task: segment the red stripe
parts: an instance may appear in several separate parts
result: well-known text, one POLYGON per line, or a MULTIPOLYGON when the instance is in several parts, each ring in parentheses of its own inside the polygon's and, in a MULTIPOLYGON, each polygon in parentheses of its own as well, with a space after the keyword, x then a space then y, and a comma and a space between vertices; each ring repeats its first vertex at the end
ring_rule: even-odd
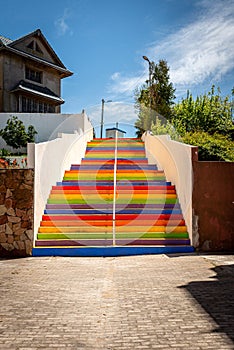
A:
MULTIPOLYGON (((80 186, 78 185, 74 186, 70 185, 72 186, 52 186, 52 190, 77 190, 81 189, 82 191, 85 190, 109 190, 113 191, 114 186, 107 186, 109 185, 103 186, 98 186, 100 185, 92 186, 80 186)), ((175 186, 135 186, 128 186, 124 185, 120 186, 117 183, 117 190, 148 190, 149 192, 152 190, 170 190, 174 191, 175 190, 175 186)))
MULTIPOLYGON (((42 220, 45 221, 62 220, 66 221, 79 219, 86 220, 112 220, 113 215, 111 214, 103 214, 97 215, 91 214, 93 215, 83 214, 79 215, 75 214, 67 215, 60 214, 56 215, 52 214, 51 215, 47 214, 42 216, 42 220)), ((116 220, 120 220, 124 218, 124 219, 129 220, 139 219, 142 220, 174 220, 181 220, 183 219, 182 214, 160 214, 156 215, 150 214, 116 214, 116 220)))
MULTIPOLYGON (((103 220, 97 221, 89 220, 85 221, 81 219, 77 220, 62 221, 60 220, 49 220, 41 221, 41 226, 45 227, 74 227, 85 226, 90 227, 88 226, 99 227, 112 226, 113 224, 112 220, 103 220)), ((170 220, 155 220, 157 221, 152 220, 150 221, 140 220, 135 219, 137 220, 116 220, 116 226, 144 226, 149 225, 149 227, 154 226, 170 226, 174 228, 174 227, 181 226, 185 226, 185 221, 183 220, 173 220, 177 222, 172 223, 170 220)))

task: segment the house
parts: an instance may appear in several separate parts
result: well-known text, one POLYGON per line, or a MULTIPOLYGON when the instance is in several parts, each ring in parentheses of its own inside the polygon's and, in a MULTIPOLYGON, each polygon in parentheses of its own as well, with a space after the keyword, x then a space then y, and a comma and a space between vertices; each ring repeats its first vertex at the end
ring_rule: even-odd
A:
POLYGON ((107 128, 106 131, 106 138, 115 138, 116 136, 116 132, 117 134, 117 138, 123 138, 126 133, 126 132, 118 128, 118 126, 111 128, 107 128))
POLYGON ((52 48, 42 33, 40 29, 37 30, 16 40, 10 40, 0 35, 0 113, 8 112, 48 113, 61 113, 61 106, 64 102, 61 96, 61 79, 71 76, 73 73, 66 68, 52 48))

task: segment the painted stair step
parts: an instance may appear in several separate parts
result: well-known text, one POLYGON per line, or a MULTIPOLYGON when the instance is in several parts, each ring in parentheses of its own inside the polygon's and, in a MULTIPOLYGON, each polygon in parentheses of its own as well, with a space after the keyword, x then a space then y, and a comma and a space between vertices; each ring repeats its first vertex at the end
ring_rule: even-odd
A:
MULTIPOLYGON (((142 210, 151 209, 159 209, 163 210, 170 209, 181 209, 179 203, 174 203, 176 204, 167 204, 163 205, 159 204, 127 204, 123 209, 123 205, 119 204, 115 205, 117 210, 130 209, 138 209, 142 210)), ((46 208, 49 209, 94 209, 94 207, 87 204, 46 204, 46 208)), ((113 204, 111 203, 100 203, 98 207, 98 209, 105 209, 109 210, 109 209, 113 210, 113 204)))
MULTIPOLYGON (((66 174, 63 179, 63 181, 67 181, 65 180, 72 181, 70 180, 78 181, 82 180, 101 181, 112 181, 113 183, 113 176, 109 175, 95 174, 91 173, 89 174, 78 174, 80 175, 72 174, 66 174)), ((165 176, 155 175, 150 176, 138 175, 133 174, 127 176, 123 174, 117 174, 117 181, 126 180, 127 178, 129 182, 136 180, 137 181, 144 181, 146 182, 150 180, 154 181, 158 181, 160 180, 165 181, 165 176)))
MULTIPOLYGON (((103 203, 107 202, 108 203, 113 202, 113 193, 102 195, 93 194, 93 193, 84 192, 81 194, 64 194, 66 193, 58 194, 52 194, 49 196, 48 203, 56 203, 56 199, 58 201, 57 203, 69 203, 73 204, 86 203, 90 204, 93 203, 103 203)), ((117 193, 116 200, 116 204, 129 204, 136 203, 134 204, 141 203, 156 203, 154 204, 161 203, 177 203, 177 198, 176 194, 163 194, 165 193, 159 194, 139 194, 117 193)))
MULTIPOLYGON (((110 190, 104 189, 89 189, 88 191, 84 189, 72 189, 74 190, 68 189, 52 189, 50 193, 50 195, 65 195, 63 196, 72 195, 82 195, 86 197, 87 193, 89 195, 93 195, 100 196, 103 198, 105 196, 113 196, 113 190, 109 189, 110 190)), ((142 196, 146 197, 149 195, 176 195, 176 194, 175 190, 153 190, 149 192, 148 190, 136 190, 130 189, 132 190, 121 189, 117 189, 116 192, 116 196, 127 195, 128 197, 133 196, 142 196)))
MULTIPOLYGON (((86 149, 86 152, 96 152, 94 151, 100 152, 111 151, 115 150, 115 145, 111 146, 112 145, 102 146, 90 146, 88 145, 86 149)), ((141 152, 145 152, 145 150, 144 146, 137 146, 139 145, 128 147, 130 146, 124 145, 122 145, 118 147, 118 150, 126 152, 131 152, 136 151, 141 152)))
MULTIPOLYGON (((119 154, 128 155, 126 156, 133 155, 140 155, 138 156, 144 155, 145 157, 145 151, 143 148, 139 149, 135 148, 134 149, 128 148, 129 149, 125 148, 121 147, 123 148, 118 148, 117 152, 119 158, 119 154)), ((115 147, 112 147, 108 148, 103 148, 105 149, 96 148, 86 149, 85 155, 91 154, 91 153, 96 155, 97 154, 109 154, 113 155, 115 152, 115 147)))
MULTIPOLYGON (((101 158, 97 158, 93 157, 95 158, 82 158, 81 163, 82 164, 87 164, 85 163, 92 164, 97 164, 95 163, 101 164, 106 163, 110 164, 115 163, 115 160, 113 159, 101 158)), ((117 160, 117 164, 128 164, 132 163, 141 164, 148 164, 148 162, 146 158, 134 158, 134 160, 123 158, 118 157, 117 160)))
MULTIPOLYGON (((166 203, 170 203, 172 204, 177 203, 178 199, 176 198, 167 198, 163 197, 165 198, 150 198, 146 199, 142 198, 131 198, 130 200, 127 198, 117 199, 116 202, 118 204, 124 204, 122 205, 133 203, 152 203, 157 204, 161 203, 162 204, 166 203)), ((49 198, 47 202, 49 204, 80 204, 84 203, 85 204, 96 205, 100 202, 100 198, 90 198, 86 197, 88 198, 76 198, 72 199, 60 198, 49 198)), ((102 202, 107 202, 104 198, 102 202)))
MULTIPOLYGON (((144 178, 150 177, 153 176, 161 176, 165 177, 165 175, 163 171, 155 170, 147 170, 143 171, 142 169, 133 169, 129 170, 121 169, 116 171, 117 176, 120 175, 124 175, 128 177, 129 179, 134 174, 140 176, 144 176, 144 178)), ((87 175, 87 173, 91 175, 90 170, 81 168, 82 169, 76 170, 66 170, 64 174, 66 174, 63 176, 72 175, 83 175, 81 174, 87 175)), ((113 177, 113 170, 98 168, 100 169, 95 170, 93 174, 94 176, 101 175, 107 176, 108 174, 113 177)))
MULTIPOLYGON (((47 215, 56 214, 61 214, 59 215, 68 214, 72 214, 83 215, 81 214, 87 215, 87 211, 90 215, 98 213, 97 212, 97 209, 90 210, 74 209, 49 209, 45 209, 43 214, 49 214, 47 215)), ((154 209, 156 210, 151 209, 149 210, 143 210, 144 214, 149 214, 153 215, 160 214, 158 215, 166 214, 170 215, 175 214, 181 214, 181 210, 177 210, 163 209, 154 209)), ((119 210, 118 213, 129 214, 138 214, 138 215, 142 213, 142 210, 136 209, 127 210, 123 209, 125 210, 119 210)), ((102 210, 98 210, 100 213, 101 211, 102 210)), ((104 215, 105 211, 103 211, 104 215)))
MULTIPOLYGON (((101 185, 86 186, 82 186, 78 184, 77 185, 57 186, 52 186, 52 191, 57 190, 65 191, 70 190, 90 191, 91 190, 99 191, 100 190, 111 191, 115 190, 113 185, 99 186, 101 185)), ((116 187, 117 190, 123 190, 130 191, 128 190, 135 191, 149 191, 149 186, 143 186, 145 185, 140 186, 134 185, 122 185, 118 183, 116 187)), ((164 191, 175 191, 175 186, 150 186, 150 191, 159 191, 157 190, 164 191)))
MULTIPOLYGON (((137 143, 121 142, 117 142, 117 147, 120 148, 127 148, 131 149, 136 148, 145 149, 145 148, 143 143, 137 143)), ((90 148, 90 147, 95 149, 96 148, 106 148, 106 147, 110 148, 114 148, 115 146, 115 139, 114 142, 110 142, 96 143, 89 142, 87 143, 87 147, 90 148)))
MULTIPOLYGON (((100 201, 100 199, 112 200, 114 195, 112 191, 106 192, 106 191, 103 193, 95 191, 69 191, 63 190, 65 191, 52 191, 50 195, 50 198, 67 199, 78 199, 82 198, 89 199, 96 199, 100 201)), ((146 200, 157 199, 174 199, 177 197, 173 190, 172 193, 164 191, 141 192, 137 191, 131 192, 126 191, 122 191, 118 190, 120 191, 116 191, 116 198, 117 200, 122 199, 127 199, 129 202, 129 199, 142 199, 146 201, 146 200)))
MULTIPOLYGON (((68 227, 70 226, 75 227, 76 225, 81 226, 88 226, 86 227, 93 226, 113 226, 113 221, 111 217, 107 219, 102 219, 101 217, 97 219, 91 218, 85 220, 81 218, 70 218, 67 220, 63 218, 50 217, 50 220, 42 218, 40 225, 43 226, 51 226, 68 227)), ((120 218, 115 220, 115 226, 124 226, 134 224, 134 226, 141 226, 148 225, 157 226, 155 225, 162 226, 185 226, 185 220, 158 220, 152 217, 147 219, 146 218, 142 219, 140 215, 138 218, 132 219, 120 218)))
MULTIPOLYGON (((114 173, 111 171, 95 170, 91 176, 90 170, 79 170, 78 172, 74 172, 77 170, 72 170, 74 171, 68 171, 64 174, 64 178, 75 178, 83 180, 83 179, 87 180, 92 179, 100 179, 113 180, 114 173)), ((153 172, 147 172, 137 171, 133 171, 126 173, 125 171, 123 172, 117 172, 117 178, 118 180, 122 178, 126 180, 128 179, 129 183, 132 179, 142 180, 141 179, 146 181, 148 179, 165 179, 165 175, 163 174, 153 172)))
MULTIPOLYGON (((113 149, 112 151, 99 151, 93 152, 95 151, 89 151, 85 153, 85 157, 86 159, 93 158, 97 159, 101 158, 110 159, 108 158, 113 158, 115 157, 115 153, 113 149)), ((118 151, 118 158, 127 158, 125 157, 132 159, 138 158, 145 159, 145 152, 141 151, 131 151, 133 152, 125 151, 127 152, 122 151, 118 151)))
MULTIPOLYGON (((67 210, 63 210, 65 214, 46 214, 42 215, 42 219, 43 221, 50 220, 66 220, 64 221, 71 220, 82 219, 83 221, 92 220, 112 220, 113 216, 113 212, 105 212, 103 213, 98 210, 96 210, 94 214, 89 214, 89 210, 85 210, 85 214, 67 214, 67 210)), ((136 219, 147 220, 168 220, 183 220, 183 218, 182 214, 169 214, 159 214, 155 215, 149 214, 145 214, 143 210, 141 213, 126 214, 125 212, 120 213, 118 212, 117 211, 115 216, 116 220, 131 220, 131 221, 136 219)))
MULTIPOLYGON (((133 164, 131 165, 117 165, 117 170, 125 169, 126 170, 139 169, 144 171, 145 170, 158 170, 156 165, 151 166, 147 165, 141 165, 133 164)), ((100 168, 96 165, 92 165, 84 164, 77 165, 73 164, 75 165, 71 165, 71 170, 78 170, 82 169, 93 170, 99 169, 100 168)), ((101 169, 106 169, 113 170, 114 168, 114 164, 108 165, 110 164, 103 164, 101 167, 101 169)))
MULTIPOLYGON (((109 160, 110 156, 109 154, 97 154, 91 153, 93 154, 86 154, 85 157, 86 160, 109 160)), ((145 156, 144 154, 140 155, 136 154, 128 154, 128 159, 133 160, 136 162, 138 162, 140 159, 145 160, 145 156)), ((126 156, 123 154, 119 154, 118 157, 118 159, 125 159, 127 155, 126 156)), ((113 156, 114 158, 114 154, 113 152, 113 156)))
MULTIPOLYGON (((152 169, 147 170, 143 170, 139 168, 138 169, 134 169, 132 168, 131 170, 125 169, 121 169, 117 170, 117 175, 119 174, 123 174, 129 177, 131 177, 132 173, 139 175, 144 175, 145 177, 155 175, 165 176, 164 172, 158 170, 152 169)), ((68 174, 74 174, 74 175, 90 173, 90 169, 86 169, 82 167, 83 168, 77 169, 67 170, 65 171, 65 175, 68 174)), ((94 170, 94 175, 101 174, 106 175, 111 174, 109 175, 113 176, 113 169, 106 169, 101 167, 94 170)))
MULTIPOLYGON (((61 182, 57 182, 56 185, 59 186, 75 186, 73 185, 82 186, 114 186, 113 181, 108 181, 110 182, 97 180, 95 181, 90 181, 84 180, 86 181, 76 180, 70 180, 64 181, 64 180, 61 182)), ((161 181, 138 181, 132 180, 131 182, 131 186, 135 187, 136 186, 146 186, 151 188, 151 186, 171 186, 171 182, 161 181)), ((117 186, 129 186, 129 181, 124 180, 126 181, 117 182, 117 186)))
MULTIPOLYGON (((71 233, 67 234, 61 233, 38 233, 37 238, 40 239, 44 240, 63 239, 74 239, 72 240, 79 239, 112 239, 113 237, 113 233, 88 233, 82 234, 84 233, 71 233)), ((169 234, 161 232, 149 232, 142 234, 138 235, 135 233, 127 232, 129 233, 116 233, 116 239, 134 239, 155 238, 168 239, 166 238, 173 239, 189 239, 188 234, 187 232, 183 233, 171 233, 169 234)))
MULTIPOLYGON (((143 170, 139 168, 138 169, 134 169, 130 168, 132 169, 117 169, 117 174, 123 174, 130 175, 133 173, 137 174, 152 175, 158 175, 156 174, 164 175, 164 172, 162 171, 157 170, 153 169, 143 170)), ((81 168, 77 170, 77 169, 66 170, 65 173, 66 174, 73 174, 90 173, 90 169, 86 169, 81 167, 81 168)), ((114 169, 96 168, 95 171, 95 173, 102 174, 108 174, 108 173, 112 175, 114 169)))
MULTIPOLYGON (((81 187, 82 188, 66 188, 62 187, 64 188, 54 188, 53 187, 49 194, 61 194, 59 195, 80 194, 86 196, 87 193, 90 194, 98 196, 101 195, 113 195, 113 188, 90 188, 86 189, 81 187)), ((166 188, 158 189, 157 190, 153 189, 149 192, 149 190, 139 189, 128 187, 129 188, 119 187, 115 190, 117 195, 125 194, 129 196, 134 195, 147 195, 145 196, 156 194, 171 194, 176 195, 176 194, 175 190, 170 190, 166 188)))
POLYGON ((190 253, 194 252, 194 248, 190 245, 179 245, 169 246, 171 245, 144 246, 140 245, 136 246, 132 245, 131 246, 109 246, 89 247, 85 246, 79 247, 33 247, 32 252, 32 256, 35 257, 62 256, 60 257, 105 257, 128 256, 142 255, 153 254, 167 254, 190 253))
MULTIPOLYGON (((105 180, 111 180, 111 178, 113 182, 113 176, 114 174, 112 170, 104 170, 98 169, 93 172, 90 172, 90 170, 86 170, 83 169, 79 170, 68 170, 64 173, 64 177, 72 177, 77 178, 78 176, 80 180, 84 180, 99 179, 99 177, 102 181, 105 180)), ((141 180, 147 181, 147 179, 152 180, 157 180, 157 179, 166 181, 165 178, 165 174, 157 171, 158 170, 148 171, 139 170, 134 171, 134 169, 130 171, 117 171, 117 178, 122 178, 130 180, 132 179, 141 180)))
MULTIPOLYGON (((115 215, 116 219, 123 220, 132 220, 138 218, 144 220, 153 220, 151 219, 160 220, 169 220, 167 219, 176 220, 181 220, 181 217, 177 216, 182 214, 180 209, 169 210, 171 209, 164 209, 146 210, 137 211, 129 209, 119 209, 115 215), (171 212, 166 214, 161 214, 162 210, 171 212), (181 214, 175 214, 175 211, 179 211, 181 214), (159 211, 159 214, 155 214, 155 211, 155 210, 159 211), (126 211, 131 212, 126 214, 126 211), (146 211, 151 211, 147 214, 146 211), (150 213, 153 211, 154 214, 150 213)), ((62 218, 66 217, 68 218, 63 220, 71 220, 73 216, 76 220, 76 218, 80 217, 84 220, 107 220, 112 219, 113 214, 112 211, 105 211, 105 209, 99 209, 93 208, 89 210, 87 209, 58 209, 60 208, 52 209, 47 208, 47 211, 52 211, 56 212, 59 211, 59 213, 53 214, 43 214, 41 218, 47 217, 47 218, 51 217, 60 220, 60 216, 62 218), (81 211, 85 214, 74 214, 74 211, 81 211), (90 210, 95 212, 90 214, 90 210), (70 213, 72 210, 72 214, 70 213), (63 212, 64 214, 60 213, 63 212)))
MULTIPOLYGON (((98 144, 115 143, 115 140, 112 138, 96 138, 88 142, 88 144, 94 144, 94 143, 98 144)), ((118 138, 118 143, 122 143, 135 144, 139 143, 140 144, 144 144, 142 140, 139 138, 118 138)))
MULTIPOLYGON (((43 226, 38 228, 38 233, 60 233, 58 232, 65 233, 79 233, 77 232, 87 233, 112 232, 112 229, 113 230, 111 226, 101 226, 103 227, 97 226, 98 227, 92 226, 87 227, 85 226, 63 227, 58 226, 54 227, 45 227, 43 226)), ((187 230, 186 226, 133 226, 127 225, 129 226, 117 226, 116 228, 116 232, 133 232, 137 233, 154 232, 163 232, 167 233, 178 232, 187 232, 187 230)))
MULTIPOLYGON (((46 247, 51 246, 112 246, 113 244, 113 240, 94 240, 90 239, 90 240, 86 239, 82 240, 72 240, 68 239, 70 240, 40 240, 35 242, 36 247, 42 246, 46 247)), ((191 240, 187 239, 139 239, 131 241, 131 240, 126 239, 126 240, 123 239, 119 240, 120 239, 116 240, 116 245, 121 245, 119 246, 128 245, 189 245, 191 240)))
MULTIPOLYGON (((115 157, 115 155, 114 151, 100 152, 94 152, 90 151, 85 153, 85 158, 88 159, 92 158, 97 159, 106 159, 108 160, 115 157)), ((145 159, 145 153, 141 152, 137 151, 139 152, 118 152, 118 159, 125 159, 127 156, 127 158, 135 161, 137 159, 145 159)))
MULTIPOLYGON (((114 141, 108 142, 109 141, 99 142, 92 142, 92 141, 87 143, 87 147, 99 147, 97 148, 106 147, 114 147, 115 145, 115 139, 114 141)), ((123 147, 134 148, 134 147, 141 148, 145 148, 143 142, 127 142, 129 141, 122 142, 118 140, 117 146, 119 147, 123 147)))

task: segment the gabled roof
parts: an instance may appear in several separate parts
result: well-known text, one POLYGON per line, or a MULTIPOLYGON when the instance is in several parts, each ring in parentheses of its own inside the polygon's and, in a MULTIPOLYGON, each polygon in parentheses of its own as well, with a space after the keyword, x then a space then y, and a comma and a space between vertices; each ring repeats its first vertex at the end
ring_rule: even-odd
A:
POLYGON ((40 39, 46 47, 46 48, 51 54, 55 60, 55 61, 60 67, 65 68, 66 68, 57 55, 48 42, 42 33, 40 29, 38 29, 26 35, 16 40, 15 40, 8 44, 8 46, 15 48, 18 46, 16 45, 22 42, 31 37, 40 37, 40 39))
POLYGON ((11 39, 4 37, 0 35, 0 46, 2 44, 3 45, 7 45, 11 43, 13 41, 11 39))
POLYGON ((112 127, 114 128, 107 128, 106 131, 118 131, 126 134, 126 131, 124 131, 116 127, 112 127))
POLYGON ((66 77, 72 75, 73 73, 66 68, 46 39, 39 28, 33 32, 26 35, 16 40, 13 40, 0 36, 0 50, 3 49, 8 50, 15 53, 16 54, 26 57, 35 61, 37 61, 60 71, 62 76, 66 77), (43 44, 50 56, 53 58, 53 62, 51 62, 43 57, 39 57, 29 52, 27 52, 19 48, 19 45, 28 39, 30 39, 30 36, 33 40, 33 38, 38 37, 43 44))

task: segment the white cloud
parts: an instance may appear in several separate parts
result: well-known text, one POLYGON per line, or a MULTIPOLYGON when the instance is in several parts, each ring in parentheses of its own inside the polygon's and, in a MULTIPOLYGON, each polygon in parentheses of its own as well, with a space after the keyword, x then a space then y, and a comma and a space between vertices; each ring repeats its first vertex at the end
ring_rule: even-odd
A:
POLYGON ((115 72, 113 75, 112 73, 111 80, 115 81, 116 80, 120 77, 120 72, 115 72))
POLYGON ((143 74, 142 72, 137 75, 132 77, 123 75, 122 74, 118 72, 114 73, 111 77, 112 82, 109 86, 109 87, 108 91, 113 95, 120 95, 132 96, 134 91, 136 87, 143 84, 146 78, 147 74, 146 70, 143 74))
MULTIPOLYGON (((109 126, 114 124, 117 122, 127 124, 130 126, 134 126, 135 121, 137 117, 137 116, 135 112, 134 104, 128 103, 114 102, 110 102, 112 103, 105 103, 104 108, 104 121, 105 127, 109 127, 109 126)), ((86 111, 90 118, 94 127, 98 127, 100 126, 101 116, 101 103, 100 105, 96 105, 87 109, 87 111, 86 111)))
POLYGON ((150 49, 150 53, 153 57, 158 53, 163 53, 164 57, 168 57, 171 69, 171 79, 175 84, 182 85, 196 85, 203 82, 207 78, 218 80, 229 71, 234 68, 234 3, 227 0, 225 6, 221 6, 221 1, 213 1, 210 7, 210 2, 202 1, 203 6, 209 5, 209 8, 205 8, 205 15, 201 16, 198 20, 165 39, 163 43, 154 46, 150 49))
POLYGON ((71 12, 66 8, 64 11, 62 16, 57 19, 54 23, 55 26, 57 30, 57 34, 60 36, 62 36, 68 33, 68 34, 73 35, 73 31, 70 28, 67 22, 71 16, 71 12))
MULTIPOLYGON (((170 74, 171 80, 179 91, 186 90, 191 87, 202 83, 207 79, 214 81, 218 81, 227 73, 234 69, 234 4, 233 0, 213 0, 212 3, 208 0, 202 0, 197 3, 200 14, 194 21, 176 32, 166 37, 159 43, 152 43, 146 51, 147 56, 156 61, 160 58, 166 59, 170 67, 170 74)), ((147 78, 147 65, 145 65, 141 72, 132 77, 124 76, 119 73, 112 76, 115 76, 110 87, 110 92, 122 94, 130 95, 137 85, 141 85, 147 78)))

